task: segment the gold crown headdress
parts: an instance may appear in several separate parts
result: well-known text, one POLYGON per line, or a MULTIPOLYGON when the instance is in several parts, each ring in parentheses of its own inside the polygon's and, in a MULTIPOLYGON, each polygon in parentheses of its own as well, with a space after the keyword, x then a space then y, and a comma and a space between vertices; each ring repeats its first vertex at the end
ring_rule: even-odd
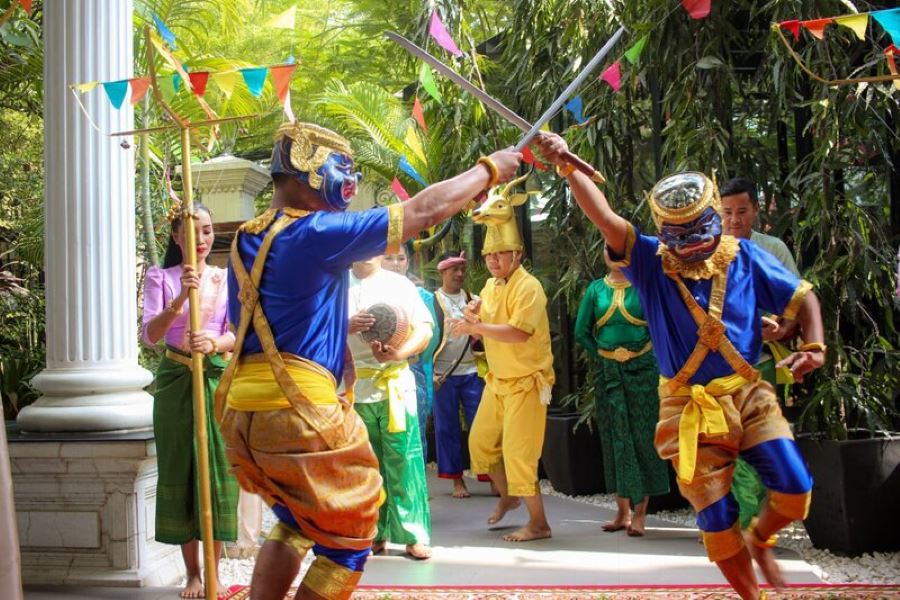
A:
POLYGON ((314 124, 301 122, 284 123, 276 132, 275 137, 276 143, 288 138, 292 141, 290 155, 291 168, 308 174, 310 187, 317 190, 321 188, 322 178, 316 172, 324 164, 330 154, 334 152, 346 155, 352 158, 352 150, 348 141, 344 138, 331 130, 314 124))
POLYGON ((674 224, 682 224, 695 220, 705 210, 710 207, 721 213, 721 200, 717 186, 714 181, 701 172, 682 172, 667 176, 657 182, 650 193, 649 202, 653 218, 658 229, 663 222, 674 224))

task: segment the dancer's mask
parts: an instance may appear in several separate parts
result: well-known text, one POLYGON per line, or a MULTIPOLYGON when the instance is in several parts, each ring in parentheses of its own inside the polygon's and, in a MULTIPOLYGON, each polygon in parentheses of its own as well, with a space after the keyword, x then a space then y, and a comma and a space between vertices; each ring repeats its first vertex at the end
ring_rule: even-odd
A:
POLYGON ((722 234, 722 223, 720 213, 721 203, 717 186, 705 174, 697 172, 684 172, 668 176, 659 181, 651 191, 649 201, 654 220, 659 232, 659 238, 678 259, 687 262, 695 262, 707 259, 715 252, 722 234))

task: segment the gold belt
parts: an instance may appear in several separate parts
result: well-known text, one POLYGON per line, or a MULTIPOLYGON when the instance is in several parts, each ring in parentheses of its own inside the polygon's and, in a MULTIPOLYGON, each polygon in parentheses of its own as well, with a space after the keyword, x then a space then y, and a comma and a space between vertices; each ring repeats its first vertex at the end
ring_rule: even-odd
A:
POLYGON ((624 347, 619 347, 611 351, 600 349, 598 350, 599 355, 605 358, 613 360, 622 363, 631 360, 649 352, 652 348, 652 342, 648 341, 644 346, 644 347, 637 351, 632 351, 624 347))
MULTIPOLYGON (((179 363, 191 369, 193 365, 191 355, 186 355, 180 352, 167 348, 164 355, 171 360, 179 363)), ((224 360, 228 360, 230 353, 220 353, 224 360)))

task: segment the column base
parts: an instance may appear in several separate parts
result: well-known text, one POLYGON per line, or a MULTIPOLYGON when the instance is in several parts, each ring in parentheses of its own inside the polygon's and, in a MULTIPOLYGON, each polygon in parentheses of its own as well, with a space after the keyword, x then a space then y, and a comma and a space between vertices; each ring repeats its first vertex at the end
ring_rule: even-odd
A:
POLYGON ((24 583, 130 587, 173 585, 184 575, 184 568, 179 546, 158 543, 154 540, 157 474, 155 443, 150 431, 122 434, 26 434, 10 431, 9 444, 24 583))

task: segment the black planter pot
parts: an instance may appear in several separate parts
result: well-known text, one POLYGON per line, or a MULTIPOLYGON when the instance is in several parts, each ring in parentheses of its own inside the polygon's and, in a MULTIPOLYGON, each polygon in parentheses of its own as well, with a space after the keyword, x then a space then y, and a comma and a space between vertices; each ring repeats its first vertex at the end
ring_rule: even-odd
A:
POLYGON ((829 440, 818 441, 802 434, 796 439, 814 477, 810 514, 804 523, 814 547, 827 549, 837 554, 853 556, 868 552, 900 550, 900 441, 900 434, 892 433, 892 439, 884 436, 869 439, 829 440))
POLYGON ((559 492, 569 495, 588 495, 604 492, 602 453, 599 436, 584 425, 575 431, 573 429, 579 417, 578 413, 547 414, 547 425, 541 461, 553 488, 559 492))
POLYGON ((648 505, 648 514, 654 514, 663 511, 671 511, 678 510, 690 507, 690 503, 681 495, 677 485, 676 474, 671 462, 668 462, 669 484, 669 491, 667 494, 650 497, 648 505))

